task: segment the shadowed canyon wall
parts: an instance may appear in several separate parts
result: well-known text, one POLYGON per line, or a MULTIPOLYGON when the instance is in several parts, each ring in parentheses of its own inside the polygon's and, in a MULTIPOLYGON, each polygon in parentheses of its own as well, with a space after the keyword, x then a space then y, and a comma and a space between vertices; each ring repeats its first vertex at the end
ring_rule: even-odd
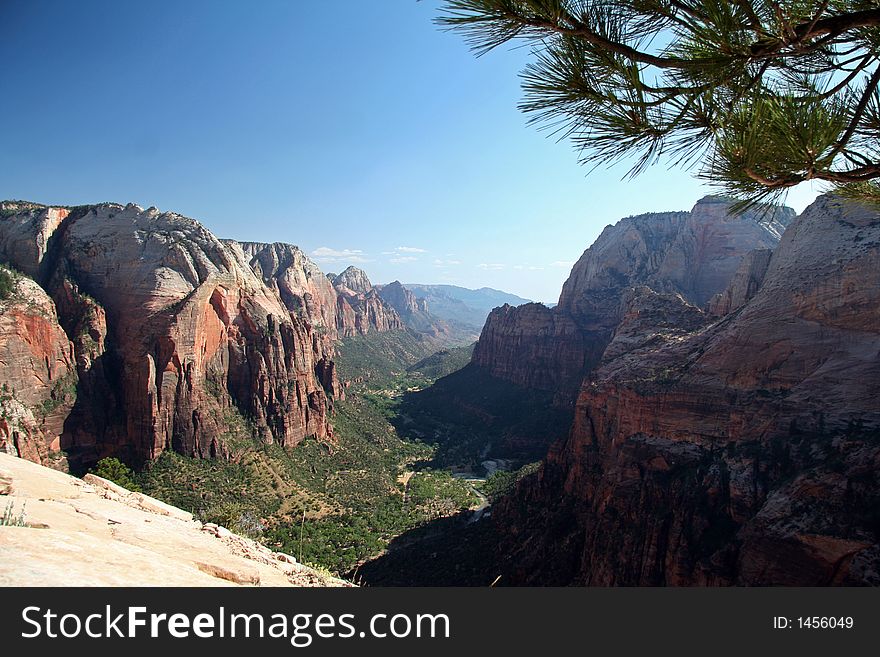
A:
MULTIPOLYGON (((763 250, 744 260, 725 291, 712 304, 715 320, 674 323, 674 332, 632 305, 598 365, 579 388, 572 431, 552 446, 540 473, 524 480, 492 517, 503 538, 499 550, 508 583, 614 585, 781 585, 880 584, 880 528, 876 511, 880 495, 880 218, 873 210, 823 196, 788 228, 771 257, 763 250), (634 334, 626 326, 636 321, 645 324, 634 334)), ((709 301, 714 286, 696 285, 694 300, 709 301)), ((575 306, 571 280, 562 299, 575 306)))
MULTIPOLYGON (((104 204, 73 209, 5 206, 0 225, 0 258, 37 281, 52 297, 42 300, 52 332, 26 326, 23 342, 40 343, 43 351, 71 353, 74 398, 53 402, 61 416, 47 419, 43 452, 63 448, 76 470, 113 454, 136 463, 157 457, 165 448, 200 457, 226 453, 224 410, 235 406, 265 439, 291 447, 308 435, 329 438, 328 396, 340 392, 332 359, 336 295, 326 278, 298 249, 289 245, 254 245, 219 240, 193 219, 131 205, 104 204)), ((36 376, 14 371, 13 363, 30 362, 17 356, 4 362, 2 377, 16 386, 15 398, 31 409, 41 395, 54 399, 50 382, 38 384, 26 399, 25 384, 36 376)), ((43 461, 31 448, 16 452, 43 461)), ((6 349, 15 349, 15 339, 3 340, 6 349)), ((53 369, 66 376, 56 357, 53 369)))

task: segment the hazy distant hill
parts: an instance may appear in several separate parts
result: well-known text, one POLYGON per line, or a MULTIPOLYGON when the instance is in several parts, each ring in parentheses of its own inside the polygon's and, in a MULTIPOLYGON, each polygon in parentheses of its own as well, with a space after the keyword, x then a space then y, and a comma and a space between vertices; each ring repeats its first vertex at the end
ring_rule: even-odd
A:
POLYGON ((510 293, 485 287, 476 290, 450 285, 431 285, 404 283, 404 287, 410 290, 419 298, 427 299, 429 308, 433 314, 447 321, 473 328, 479 333, 490 311, 496 307, 508 304, 515 306, 531 302, 529 300, 510 293))

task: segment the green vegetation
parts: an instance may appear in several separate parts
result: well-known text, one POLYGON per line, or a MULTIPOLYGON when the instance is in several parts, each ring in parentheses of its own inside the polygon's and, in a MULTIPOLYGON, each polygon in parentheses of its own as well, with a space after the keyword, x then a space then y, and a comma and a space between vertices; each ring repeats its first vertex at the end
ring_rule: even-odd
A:
POLYGON ((4 420, 8 420, 11 418, 12 414, 13 403, 16 402, 15 389, 10 387, 5 381, 0 386, 0 419, 4 420))
MULTIPOLYGON (((346 339, 340 347, 339 365, 343 378, 356 381, 346 392, 347 400, 335 402, 332 415, 333 438, 323 439, 310 436, 294 447, 266 443, 257 436, 254 426, 234 407, 224 410, 225 433, 221 439, 229 451, 229 459, 194 459, 167 451, 134 477, 145 493, 190 511, 205 522, 214 522, 292 555, 304 563, 313 564, 339 574, 351 571, 364 561, 381 553, 397 537, 439 519, 450 517, 479 504, 480 499, 471 484, 438 467, 438 449, 433 439, 433 427, 422 427, 411 418, 401 416, 406 399, 469 361, 472 347, 452 348, 433 354, 423 340, 407 330, 346 339)), ((209 386, 209 392, 219 398, 225 393, 219 381, 209 386)))
POLYGON ((11 270, 4 266, 0 265, 0 301, 8 299, 13 293, 15 289, 17 279, 15 273, 11 270))
POLYGON ((2 516, 0 516, 0 526, 16 526, 23 527, 27 526, 26 517, 25 504, 23 504, 18 514, 15 513, 14 508, 14 502, 10 500, 7 505, 2 516))
POLYGON ((95 475, 113 482, 133 492, 140 492, 141 490, 135 479, 135 476, 132 470, 118 459, 113 457, 108 457, 100 460, 90 472, 95 475))
POLYGON ((487 478, 485 482, 480 489, 489 499, 493 503, 502 497, 512 492, 517 482, 526 477, 538 471, 540 467, 541 461, 526 464, 516 471, 497 471, 487 478))
POLYGON ((398 330, 345 338, 338 346, 338 364, 341 378, 351 380, 362 379, 374 386, 388 385, 399 380, 413 364, 433 353, 433 344, 411 330, 398 330))
POLYGON ((430 355, 407 368, 407 372, 417 372, 429 379, 439 379, 463 368, 470 362, 476 342, 466 346, 454 347, 442 350, 430 355))
POLYGON ((31 202, 18 200, 5 200, 0 202, 0 218, 6 218, 20 213, 25 212, 43 209, 45 206, 31 202))
MULTIPOLYGON (((390 390, 364 386, 350 392, 348 400, 336 403, 332 418, 334 437, 325 441, 311 436, 292 449, 260 441, 251 425, 237 410, 227 409, 224 422, 228 428, 223 440, 231 452, 229 460, 189 458, 167 451, 135 477, 145 493, 190 511, 205 522, 214 522, 240 534, 256 538, 301 560, 342 574, 361 562, 380 553, 396 537, 435 518, 452 515, 479 502, 468 484, 452 477, 448 472, 429 470, 423 467, 434 455, 433 447, 420 441, 401 439, 391 422, 396 416, 397 399, 390 390)), ((405 371, 397 375, 405 384, 383 375, 380 379, 390 382, 395 391, 411 381, 405 371)))
POLYGON ((627 162, 632 176, 655 164, 662 155, 673 165, 704 164, 699 176, 748 203, 774 198, 806 180, 820 180, 853 196, 880 202, 880 70, 877 63, 880 13, 876 1, 726 0, 620 0, 601 2, 573 2, 569 0, 445 0, 439 24, 461 32, 479 54, 519 39, 533 58, 521 73, 525 98, 520 106, 536 123, 572 140, 584 163, 593 166, 627 162))
POLYGON ((35 409, 37 414, 44 418, 66 403, 73 403, 76 399, 77 393, 78 377, 75 370, 71 370, 65 376, 54 383, 50 391, 50 397, 46 399, 35 409))

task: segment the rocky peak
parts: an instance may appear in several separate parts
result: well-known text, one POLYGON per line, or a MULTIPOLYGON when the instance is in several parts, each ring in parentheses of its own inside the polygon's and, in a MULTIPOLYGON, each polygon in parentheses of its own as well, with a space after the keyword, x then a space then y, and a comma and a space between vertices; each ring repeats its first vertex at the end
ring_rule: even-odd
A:
POLYGON ((714 295, 725 288, 747 253, 756 248, 774 249, 784 228, 777 216, 787 222, 794 212, 789 207, 777 210, 759 208, 739 215, 731 214, 731 203, 724 198, 707 197, 698 201, 690 212, 646 214, 627 218, 607 228, 577 262, 563 288, 558 305, 586 322, 601 321, 608 311, 603 297, 607 291, 642 285, 646 285, 657 291, 682 294, 689 302, 702 306, 714 295))
POLYGON ((252 270, 269 286, 275 289, 291 314, 304 319, 322 331, 329 341, 336 339, 336 293, 330 279, 322 273, 319 267, 297 246, 278 242, 270 244, 227 240, 227 244, 242 251, 252 270))
POLYGON ((194 220, 172 212, 159 213, 155 208, 145 210, 136 205, 101 204, 93 207, 65 228, 63 258, 70 276, 79 281, 83 288, 123 322, 138 321, 139 312, 159 312, 185 299, 210 280, 222 280, 232 285, 240 285, 262 298, 277 313, 281 308, 276 299, 269 298, 264 287, 240 258, 202 225, 194 220))
POLYGON ((407 327, 431 339, 436 339, 442 341, 450 341, 454 339, 454 330, 447 322, 429 313, 427 299, 418 297, 398 281, 394 281, 386 285, 376 287, 381 298, 398 313, 407 327))
POLYGON ((400 282, 396 280, 379 288, 379 295, 394 308, 403 317, 416 313, 428 313, 427 300, 416 298, 415 294, 403 286, 400 282))
MULTIPOLYGON (((261 265, 259 277, 241 245, 221 241, 197 221, 172 212, 111 203, 78 208, 34 208, 0 218, 0 255, 20 270, 40 272, 40 280, 57 304, 60 322, 75 345, 78 379, 76 405, 63 423, 61 446, 71 456, 71 467, 86 467, 103 456, 114 455, 136 463, 158 456, 165 448, 197 456, 221 456, 227 453, 225 418, 231 412, 243 412, 264 439, 292 447, 306 436, 329 437, 326 393, 335 389, 334 368, 326 341, 311 327, 322 311, 316 307, 312 318, 290 311, 281 290, 305 292, 297 284, 317 280, 316 291, 327 285, 322 275, 293 248, 247 246, 247 250, 261 265)), ((325 303, 333 313, 335 295, 325 303)))
POLYGON ((731 214, 729 200, 710 196, 699 201, 690 212, 653 213, 626 218, 606 228, 575 264, 555 308, 540 310, 524 306, 490 314, 472 359, 493 375, 517 384, 538 387, 560 393, 559 399, 572 401, 586 373, 598 364, 617 330, 632 309, 625 303, 635 289, 646 288, 658 296, 639 295, 671 309, 681 304, 702 308, 716 295, 725 291, 747 257, 756 249, 772 250, 777 245, 782 224, 794 213, 788 209, 776 211, 779 217, 754 211, 738 215, 731 214))
POLYGON ((880 216, 875 209, 827 196, 817 200, 789 226, 770 258, 763 249, 746 258, 722 300, 737 311, 706 325, 696 312, 667 297, 663 304, 679 305, 652 318, 650 308, 661 308, 643 293, 630 304, 617 336, 627 338, 592 371, 580 390, 571 431, 551 448, 540 474, 523 483, 491 516, 501 527, 503 560, 516 566, 505 575, 510 583, 551 585, 877 585, 880 565, 876 531, 880 417, 877 401, 880 390, 880 216), (634 341, 631 337, 650 337, 653 332, 668 338, 634 341), (633 334, 633 321, 648 321, 633 334), (757 290, 751 291, 749 281, 759 281, 757 290), (675 327, 662 326, 673 317, 675 327))
POLYGON ((49 241, 51 237, 71 212, 66 208, 51 208, 28 202, 12 202, 4 201, 0 206, 0 261, 8 262, 30 277, 41 281, 44 276, 44 262, 49 252, 49 241))
POLYGON ((350 266, 333 279, 333 285, 337 287, 342 287, 355 293, 360 294, 364 294, 370 291, 373 287, 366 273, 362 270, 354 266, 350 266))

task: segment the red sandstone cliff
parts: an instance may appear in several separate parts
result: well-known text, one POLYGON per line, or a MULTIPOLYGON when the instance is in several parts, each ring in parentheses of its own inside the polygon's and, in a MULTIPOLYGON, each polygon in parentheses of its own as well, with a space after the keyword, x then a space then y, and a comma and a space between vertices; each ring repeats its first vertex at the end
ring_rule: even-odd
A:
POLYGON ((336 313, 336 327, 340 337, 351 337, 355 335, 366 335, 372 331, 379 332, 402 330, 406 327, 398 312, 380 296, 379 292, 372 284, 364 271, 351 265, 339 275, 332 276, 331 280, 337 294, 336 313))
POLYGON ((454 341, 453 330, 446 322, 436 317, 429 312, 427 300, 418 298, 398 281, 394 281, 388 284, 376 287, 380 297, 397 312, 403 322, 407 327, 428 338, 443 341, 454 341))
POLYGON ((709 196, 698 202, 691 212, 657 213, 627 218, 605 229, 574 266, 556 307, 550 310, 538 304, 497 308, 489 316, 473 355, 473 362, 496 377, 519 385, 557 392, 561 401, 572 401, 584 376, 596 365, 627 311, 628 299, 635 288, 645 286, 660 294, 678 294, 686 302, 700 307, 725 290, 746 257, 755 249, 772 249, 794 213, 787 208, 767 216, 753 213, 737 216, 728 214, 728 202, 709 196))
POLYGON ((309 323, 330 342, 336 339, 336 293, 329 279, 297 246, 283 243, 270 244, 224 240, 229 246, 241 249, 250 266, 266 285, 274 289, 290 312, 309 323))
POLYGON ((506 537, 500 548, 509 583, 615 585, 783 585, 880 584, 880 537, 876 510, 880 501, 880 217, 875 211, 823 196, 790 226, 764 269, 757 258, 742 267, 723 296, 730 314, 707 322, 677 303, 692 325, 657 327, 658 306, 647 297, 641 310, 633 306, 596 368, 579 392, 571 434, 553 446, 540 473, 525 480, 492 516, 506 537), (625 329, 630 322, 645 321, 636 332, 625 329))
POLYGON ((75 367, 73 346, 59 325, 54 303, 34 281, 22 275, 17 275, 9 296, 0 300, 0 450, 46 465, 63 466, 60 441, 64 422, 76 399, 77 372, 75 367))
POLYGON ((292 446, 308 435, 328 436, 327 393, 336 386, 328 343, 312 325, 329 314, 320 301, 302 315, 284 293, 300 290, 304 301, 309 279, 316 282, 308 293, 318 297, 324 283, 303 262, 303 271, 294 273, 296 262, 273 268, 270 256, 222 242, 191 218, 130 205, 106 204, 67 211, 32 207, 0 219, 0 256, 22 271, 33 273, 56 301, 62 326, 73 344, 80 381, 76 403, 65 420, 61 443, 76 468, 112 453, 137 462, 156 457, 166 448, 197 456, 224 453, 224 409, 233 404, 250 419, 265 439, 292 446), (251 258, 267 264, 259 277, 251 267, 251 258))

